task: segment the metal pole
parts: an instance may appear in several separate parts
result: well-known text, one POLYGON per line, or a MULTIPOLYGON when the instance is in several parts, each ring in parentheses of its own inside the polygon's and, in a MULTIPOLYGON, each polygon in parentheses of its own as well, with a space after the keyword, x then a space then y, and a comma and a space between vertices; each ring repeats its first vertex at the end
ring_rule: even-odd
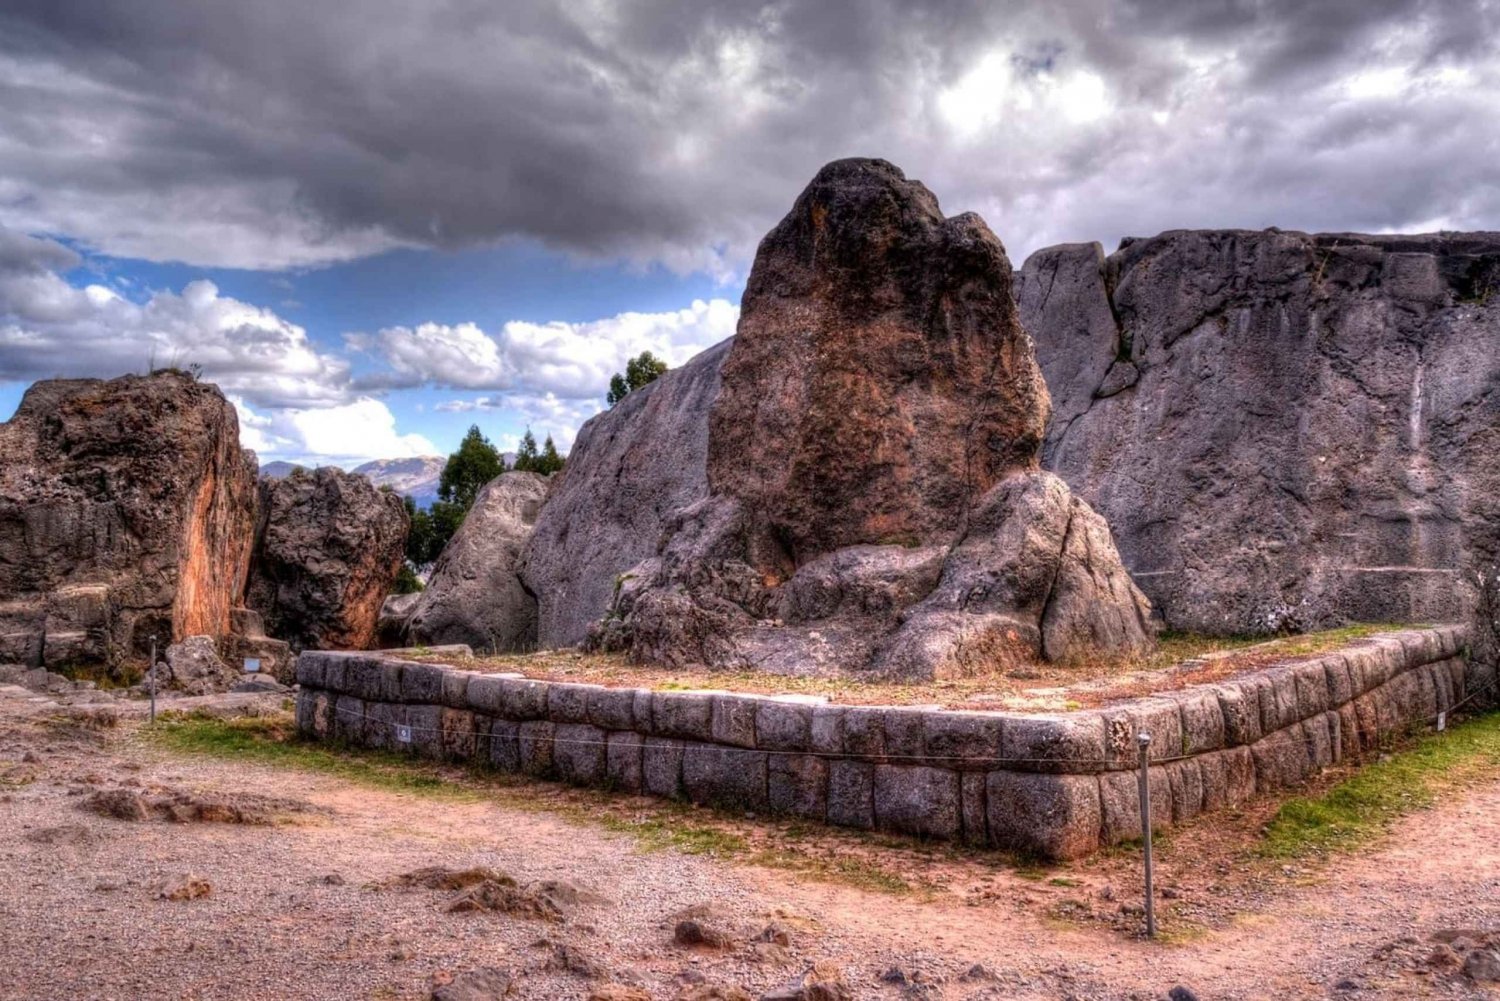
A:
POLYGON ((1144 849, 1144 899, 1147 937, 1154 938, 1156 934, 1154 907, 1152 838, 1150 790, 1148 763, 1151 735, 1145 731, 1137 735, 1139 754, 1139 797, 1144 849))
POLYGON ((154 724, 156 716, 156 665, 157 637, 153 634, 150 638, 150 663, 148 671, 150 703, 149 721, 154 724))

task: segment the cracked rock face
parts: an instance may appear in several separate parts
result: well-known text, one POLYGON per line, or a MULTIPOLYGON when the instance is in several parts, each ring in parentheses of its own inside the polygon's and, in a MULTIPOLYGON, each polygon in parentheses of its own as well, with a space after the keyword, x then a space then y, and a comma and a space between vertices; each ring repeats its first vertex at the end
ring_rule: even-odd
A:
POLYGON ((1130 242, 1107 258, 1096 243, 1039 250, 1022 268, 1017 299, 1055 403, 1043 461, 1107 519, 1125 563, 1170 627, 1224 633, 1314 629, 1351 621, 1446 621, 1469 614, 1478 562, 1485 551, 1500 472, 1500 234, 1391 237, 1268 231, 1179 231, 1130 242))
MULTIPOLYGON (((1036 468, 1048 412, 1048 394, 1013 302, 1011 268, 1000 243, 975 214, 944 218, 932 193, 882 160, 844 160, 825 166, 760 247, 743 302, 739 330, 720 367, 717 392, 694 409, 693 421, 706 409, 705 474, 672 509, 654 508, 658 542, 650 556, 621 575, 595 642, 654 661, 757 668, 787 673, 872 671, 903 677, 947 676, 991 670, 1014 660, 1137 650, 1154 642, 1147 604, 1122 569, 1103 522, 1058 479, 1036 468)), ((585 434, 608 430, 620 442, 649 453, 651 425, 610 413, 585 434)), ((570 458, 565 486, 584 492, 609 490, 608 470, 570 458)), ((545 621, 549 594, 537 590, 545 621)))
POLYGON ((13 419, 0 425, 0 661, 53 666, 83 663, 116 665, 129 656, 145 656, 152 634, 164 644, 187 635, 227 636, 243 587, 254 533, 255 455, 240 448, 236 413, 217 388, 173 371, 144 376, 38 382, 27 391, 13 419))
POLYGON ((399 495, 377 489, 363 476, 327 466, 311 472, 299 468, 284 478, 260 480, 260 525, 245 603, 262 615, 267 631, 298 649, 365 649, 375 646, 380 610, 403 561, 409 520, 399 495))
POLYGON ((467 644, 477 651, 510 652, 535 648, 537 599, 523 586, 518 574, 519 558, 530 536, 547 490, 547 478, 531 472, 506 472, 486 485, 435 565, 425 590, 415 596, 406 618, 406 642, 417 645, 467 644))

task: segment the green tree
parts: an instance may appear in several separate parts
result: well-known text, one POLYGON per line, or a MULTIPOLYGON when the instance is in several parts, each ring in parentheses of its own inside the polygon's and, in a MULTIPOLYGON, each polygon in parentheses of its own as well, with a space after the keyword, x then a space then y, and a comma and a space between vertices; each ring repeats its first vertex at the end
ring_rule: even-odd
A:
POLYGON ((424 591, 425 587, 412 564, 408 562, 402 565, 398 573, 393 586, 393 594, 409 594, 424 591))
POLYGON ((636 391, 656 380, 669 369, 666 362, 656 358, 649 350, 627 361, 626 371, 623 375, 616 373, 611 379, 609 391, 606 398, 611 408, 622 400, 630 393, 636 391))
POLYGON ((550 434, 546 438, 536 465, 535 471, 546 475, 550 475, 559 471, 563 468, 565 460, 560 455, 550 434))
POLYGON ((439 495, 441 501, 458 505, 462 513, 466 513, 483 486, 507 470, 503 458, 476 425, 469 429, 456 452, 450 455, 440 478, 439 495))
POLYGON ((537 467, 540 460, 539 450, 533 433, 528 426, 517 449, 513 468, 518 471, 533 472, 541 472, 537 467))

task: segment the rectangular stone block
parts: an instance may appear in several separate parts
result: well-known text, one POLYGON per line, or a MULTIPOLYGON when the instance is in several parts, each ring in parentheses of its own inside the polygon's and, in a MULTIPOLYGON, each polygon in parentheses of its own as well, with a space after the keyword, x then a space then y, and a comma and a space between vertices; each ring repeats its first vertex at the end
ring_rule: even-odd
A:
POLYGON ((602 729, 586 724, 556 724, 553 745, 553 768, 557 777, 566 782, 581 785, 597 785, 604 781, 606 774, 606 734, 602 729))
POLYGON ((1000 770, 988 773, 987 782, 988 822, 990 837, 997 846, 1050 859, 1068 859, 1078 857, 1099 848, 1103 829, 1101 794, 1098 780, 1092 776, 1046 774, 1000 770))
POLYGON ((771 812, 821 821, 825 820, 827 809, 828 763, 824 758, 808 755, 778 753, 768 755, 768 802, 771 812))
POLYGON ((828 755, 837 755, 846 753, 843 735, 843 726, 844 706, 816 706, 812 712, 810 732, 810 749, 816 753, 828 755))
POLYGON ((442 743, 442 756, 451 761, 469 761, 475 757, 477 737, 475 716, 471 711, 443 706, 440 713, 440 720, 442 743))
POLYGON ((610 688, 599 686, 587 694, 587 722, 602 729, 614 731, 634 730, 636 689, 610 688))
POLYGON ((408 662, 401 665, 400 681, 401 693, 400 701, 409 704, 437 705, 442 703, 443 669, 434 665, 408 662))
MULTIPOLYGON (((1138 783, 1138 772, 1113 771, 1098 776, 1102 816, 1102 837, 1104 843, 1111 844, 1142 837, 1138 783)), ((1148 769, 1148 789, 1151 801, 1153 831, 1163 830, 1170 825, 1172 814, 1172 792, 1170 779, 1163 767, 1155 766, 1148 769)), ((992 817, 995 808, 991 805, 992 817)))
POLYGON ((547 684, 547 708, 546 717, 556 723, 580 724, 588 722, 588 702, 594 692, 600 690, 602 686, 582 684, 552 682, 547 684))
POLYGON ((756 718, 760 700, 752 697, 736 695, 714 695, 711 700, 710 739, 715 743, 745 748, 756 748, 756 718))
POLYGON ((614 788, 628 793, 637 794, 644 790, 643 769, 643 751, 645 738, 635 732, 614 732, 607 735, 606 756, 606 769, 607 783, 614 788))
POLYGON ((1432 663, 1422 669, 1430 672, 1435 689, 1435 711, 1440 712, 1446 712, 1450 710, 1455 702, 1453 681, 1447 660, 1441 660, 1432 663))
POLYGON ((827 820, 831 824, 869 830, 875 826, 874 803, 874 765, 866 762, 847 760, 834 760, 829 762, 829 774, 827 820))
POLYGON ((397 719, 397 706, 389 703, 373 702, 366 702, 362 733, 362 742, 364 746, 378 750, 395 749, 396 737, 394 729, 397 719))
POLYGON ((682 768, 682 782, 685 793, 693 802, 738 811, 764 811, 767 806, 768 762, 766 752, 688 741, 683 749, 682 768))
POLYGON ((1355 703, 1351 701, 1338 708, 1340 741, 1339 760, 1354 759, 1361 756, 1360 729, 1355 703))
MULTIPOLYGON (((347 678, 347 656, 337 656, 324 653, 316 659, 322 662, 320 687, 339 694, 353 694, 349 689, 347 678)), ((311 651, 305 651, 297 656, 297 663, 300 668, 302 657, 318 653, 311 651)))
POLYGON ((930 766, 959 770, 986 771, 997 766, 997 759, 1005 756, 1004 741, 1005 718, 997 713, 939 710, 928 713, 923 727, 924 749, 924 763, 930 766))
POLYGON ((297 683, 304 688, 312 687, 316 688, 323 687, 324 663, 325 659, 313 652, 309 652, 309 656, 303 657, 299 656, 294 675, 297 683))
POLYGON ((444 757, 442 706, 424 704, 420 705, 405 705, 397 707, 400 711, 396 721, 405 723, 411 729, 411 743, 403 747, 400 741, 396 741, 396 750, 406 750, 425 758, 440 760, 444 757))
POLYGON ((1181 714, 1183 754, 1197 754, 1220 749, 1226 744, 1226 727, 1217 693, 1209 689, 1190 689, 1174 693, 1170 698, 1178 703, 1181 714))
POLYGON ((334 702, 334 726, 333 731, 335 738, 353 746, 367 746, 365 735, 365 719, 367 708, 363 700, 351 695, 339 695, 334 702))
POLYGON ((1327 673, 1322 660, 1314 660, 1291 667, 1295 680, 1295 688, 1297 696, 1297 714, 1300 719, 1307 719, 1326 711, 1331 707, 1329 696, 1327 673))
POLYGON ((1271 734, 1296 724, 1301 720, 1295 672, 1288 668, 1281 667, 1264 670, 1257 675, 1262 716, 1262 730, 1264 734, 1271 734))
POLYGON ((936 707, 904 707, 885 710, 882 721, 884 737, 884 756, 893 763, 923 764, 924 746, 924 730, 927 717, 936 711, 936 707))
POLYGON ((1385 655, 1380 649, 1369 643, 1362 643, 1341 652, 1354 685, 1356 697, 1377 687, 1385 682, 1385 655))
MULTIPOLYGON (((1053 715, 1009 715, 1004 717, 1001 727, 1001 761, 996 764, 999 770, 1080 773, 1101 771, 1111 756, 1106 744, 1106 716, 1095 711, 1053 715)), ((1122 714, 1117 717, 1121 729, 1129 729, 1128 716, 1122 714)), ((1129 753, 1136 753, 1132 736, 1129 753)))
POLYGON ((655 734, 652 716, 652 707, 654 700, 654 693, 648 689, 635 689, 632 701, 634 722, 631 728, 637 732, 646 735, 655 734))
POLYGON ((309 738, 315 736, 313 721, 315 697, 318 693, 311 689, 304 687, 298 694, 295 703, 295 724, 298 734, 309 738))
POLYGON ((554 758, 554 741, 557 725, 550 721, 533 720, 522 722, 518 729, 518 740, 521 768, 526 773, 534 776, 549 777, 553 774, 554 758))
POLYGON ((1214 691, 1218 699, 1224 727, 1226 746, 1248 745, 1260 739, 1262 735, 1259 695, 1255 685, 1218 685, 1214 691))
POLYGON ((505 712, 501 678, 491 675, 478 674, 470 678, 466 687, 465 696, 466 707, 474 711, 494 717, 504 718, 505 712))
POLYGON ((493 719, 490 724, 489 737, 489 760, 491 765, 499 771, 515 774, 523 771, 519 739, 520 724, 514 721, 502 719, 493 719))
POLYGON ((682 770, 685 742, 676 739, 659 737, 647 737, 643 744, 643 778, 645 790, 650 794, 674 799, 682 797, 682 770))
POLYGON ((811 749, 814 706, 804 703, 771 699, 759 700, 755 724, 756 744, 763 749, 785 751, 802 751, 811 749))
POLYGON ((1442 659, 1441 644, 1435 632, 1428 629, 1405 630, 1398 634, 1403 647, 1406 652, 1408 666, 1414 666, 1429 663, 1442 659))
POLYGON ((956 838, 960 834, 959 777, 956 771, 929 767, 889 764, 875 765, 874 778, 874 807, 876 828, 919 836, 949 839, 956 838))
POLYGON ((976 771, 964 771, 960 777, 961 807, 960 811, 961 829, 960 837, 965 844, 977 847, 986 847, 991 844, 987 816, 987 773, 976 771))
POLYGON ((1151 735, 1149 760, 1156 761, 1182 754, 1183 740, 1181 714, 1176 702, 1163 698, 1142 698, 1102 710, 1106 731, 1106 755, 1112 768, 1135 768, 1138 761, 1137 734, 1144 731, 1151 735))
POLYGON ((1247 801, 1255 794, 1255 773, 1253 756, 1248 746, 1238 746, 1226 750, 1202 755, 1194 759, 1200 767, 1204 811, 1209 811, 1235 806, 1247 801))
POLYGON ((1203 812, 1205 795, 1203 785, 1201 767, 1195 758, 1186 758, 1164 764, 1171 792, 1173 823, 1182 823, 1203 812))
POLYGON ((467 689, 469 681, 474 676, 472 672, 449 668, 443 672, 441 697, 441 703, 445 706, 458 710, 464 710, 469 708, 467 697, 467 689))
POLYGON ((1300 723, 1291 727, 1271 733, 1251 747, 1256 771, 1256 786, 1259 791, 1279 790, 1300 784, 1312 769, 1308 743, 1308 734, 1300 723))
POLYGON ((1341 654, 1331 654, 1322 658, 1328 696, 1329 708, 1336 709, 1351 701, 1355 695, 1356 683, 1346 658, 1341 654))
POLYGON ((501 700, 500 715, 516 721, 543 720, 547 718, 550 683, 501 676, 498 680, 501 700))
POLYGON ((884 711, 878 708, 856 706, 845 708, 842 714, 842 740, 845 753, 862 758, 878 760, 885 756, 884 711))
POLYGON ((349 658, 344 661, 345 677, 345 688, 348 692, 369 702, 380 703, 393 703, 400 700, 400 663, 362 656, 349 658))
POLYGON ((712 719, 713 695, 708 693, 686 692, 654 692, 652 699, 652 732, 668 737, 707 742, 712 740, 712 719))

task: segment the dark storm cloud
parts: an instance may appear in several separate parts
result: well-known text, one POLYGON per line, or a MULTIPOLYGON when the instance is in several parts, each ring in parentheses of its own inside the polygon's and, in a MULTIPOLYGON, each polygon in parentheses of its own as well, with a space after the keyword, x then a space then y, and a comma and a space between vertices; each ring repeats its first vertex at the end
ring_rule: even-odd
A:
POLYGON ((76 237, 119 255, 270 268, 338 260, 396 245, 457 247, 523 236, 580 254, 619 255, 681 268, 736 269, 822 161, 845 155, 883 155, 929 183, 950 212, 977 208, 1016 253, 1050 242, 1148 233, 1171 226, 1273 225, 1326 229, 1500 226, 1496 178, 1497 4, 1486 0, 1378 0, 1009 4, 832 0, 775 3, 441 2, 194 3, 139 0, 126 4, 12 0, 0 14, 0 223, 76 237))

